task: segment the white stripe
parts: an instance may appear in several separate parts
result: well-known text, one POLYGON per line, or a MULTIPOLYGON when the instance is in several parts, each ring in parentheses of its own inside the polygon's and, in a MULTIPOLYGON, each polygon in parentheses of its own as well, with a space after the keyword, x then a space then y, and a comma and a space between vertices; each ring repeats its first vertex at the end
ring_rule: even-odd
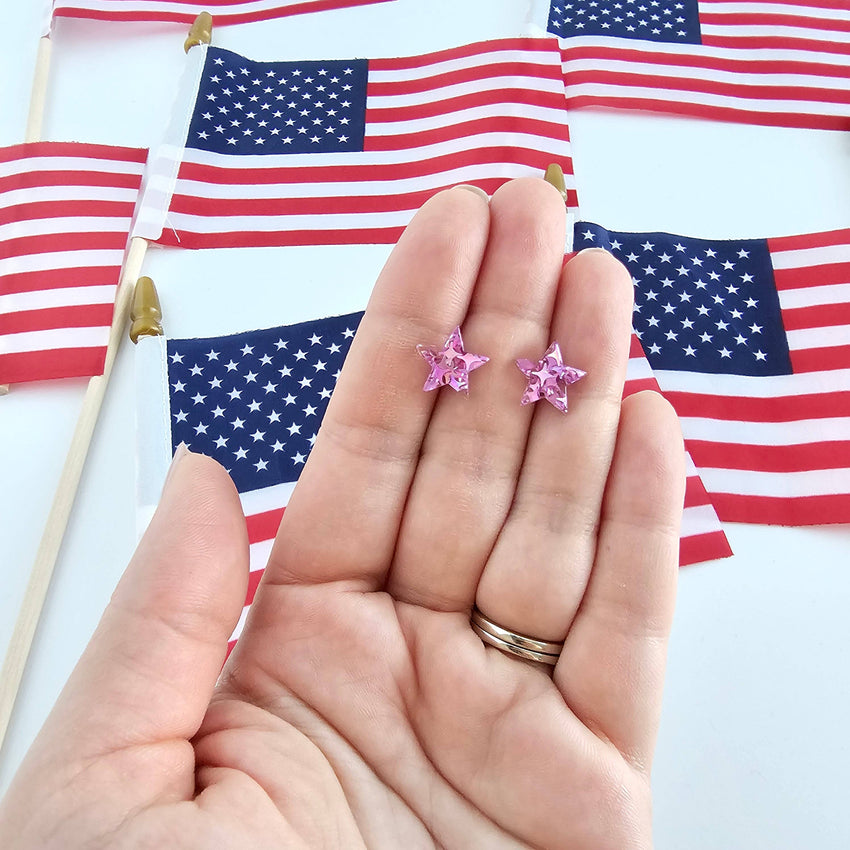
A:
POLYGON ((638 380, 643 380, 655 377, 648 361, 645 356, 630 357, 627 365, 626 382, 638 380))
POLYGON ((709 0, 703 3, 702 10, 707 13, 722 15, 730 15, 754 13, 776 16, 784 15, 805 17, 825 20, 850 21, 850 11, 828 8, 819 8, 812 6, 787 3, 778 4, 770 2, 718 2, 718 0, 709 0))
MULTIPOLYGON (((746 86, 783 88, 792 86, 807 89, 825 89, 829 91, 850 91, 850 80, 834 77, 822 77, 807 73, 793 73, 789 70, 782 73, 753 72, 748 70, 728 70, 709 67, 668 65, 662 62, 652 62, 653 53, 633 58, 624 57, 616 59, 605 57, 604 67, 600 67, 600 59, 571 59, 568 55, 563 67, 567 84, 571 88, 578 88, 580 84, 570 84, 570 74, 584 71, 595 72, 618 73, 627 79, 631 76, 646 75, 658 76, 665 79, 697 80, 714 83, 739 86, 745 90, 746 86)), ((671 95, 676 95, 677 91, 671 91, 671 95)))
POLYGON ((104 173, 139 176, 144 172, 144 163, 140 162, 110 159, 103 159, 93 156, 78 156, 61 154, 49 155, 25 156, 8 161, 0 162, 0 177, 49 171, 71 172, 77 175, 90 173, 93 177, 104 173))
POLYGON ((273 546, 274 538, 249 545, 249 557, 250 571, 255 571, 266 567, 273 546))
MULTIPOLYGON (((176 195, 195 198, 232 200, 241 199, 255 201, 265 199, 340 198, 372 196, 390 196, 430 190, 453 184, 463 179, 475 181, 492 177, 494 169, 498 167, 501 176, 515 177, 528 175, 530 167, 517 163, 494 164, 482 163, 400 180, 352 181, 247 185, 243 187, 230 184, 215 184, 186 179, 179 180, 175 191, 176 195)), ((565 174, 566 188, 575 188, 575 177, 571 174, 565 174)))
POLYGON ((760 496, 782 498, 803 497, 813 495, 844 495, 850 492, 850 469, 819 470, 799 472, 783 472, 779 473, 707 468, 702 468, 701 473, 708 490, 714 493, 724 493, 748 496, 760 496))
POLYGON ((65 269, 85 269, 95 267, 115 267, 117 276, 117 270, 122 266, 124 250, 81 250, 59 252, 8 258, 0 260, 0 276, 17 273, 65 269))
POLYGON ((486 68, 504 63, 513 63, 522 66, 510 77, 514 80, 527 77, 535 82, 535 86, 549 82, 535 73, 536 68, 551 68, 558 55, 554 43, 551 52, 528 51, 519 49, 511 49, 497 50, 427 63, 427 55, 422 56, 422 64, 407 68, 384 69, 375 67, 369 67, 369 82, 384 84, 435 78, 435 87, 441 86, 439 79, 444 74, 471 69, 484 69, 481 74, 486 75, 486 68))
POLYGON ((234 641, 238 639, 244 629, 250 607, 251 606, 243 606, 239 619, 228 641, 234 641))
POLYGON ((786 334, 790 351, 803 351, 811 349, 825 348, 846 345, 850 345, 850 325, 838 325, 787 331, 786 334))
POLYGON ((808 394, 845 392, 850 385, 850 369, 760 377, 660 370, 653 370, 663 392, 677 392, 729 397, 764 398, 790 397, 808 394))
POLYGON ((19 353, 68 348, 87 348, 106 347, 108 340, 109 326, 102 327, 76 328, 65 328, 0 335, 0 353, 19 353))
POLYGON ((322 230, 366 230, 376 228, 404 227, 416 212, 416 206, 409 209, 364 215, 360 213, 287 215, 267 216, 198 216, 181 214, 172 212, 167 215, 165 229, 201 234, 220 233, 266 233, 305 230, 316 232, 322 230))
POLYGON ((290 498, 295 486, 295 482, 287 482, 239 494, 243 510, 246 516, 258 514, 285 507, 290 498))
MULTIPOLYGON (((704 36, 717 36, 727 38, 764 37, 781 37, 840 43, 850 43, 850 34, 839 30, 824 30, 790 25, 776 24, 763 25, 745 24, 711 24, 701 23, 701 30, 704 36)), ((835 64, 842 64, 840 56, 836 55, 835 64)))
MULTIPOLYGON (((783 311, 814 306, 832 304, 841 304, 850 302, 850 283, 829 285, 801 287, 797 289, 783 289, 778 292, 781 307, 783 311)), ((850 269, 848 269, 848 277, 850 277, 850 269)))
MULTIPOLYGON (((67 2, 57 1, 55 7, 55 14, 61 14, 65 11, 84 10, 91 10, 108 12, 147 11, 152 13, 161 12, 174 12, 190 15, 203 8, 202 2, 195 7, 191 5, 168 2, 164 0, 95 0, 80 0, 67 2)), ((243 2, 210 7, 209 11, 217 17, 222 17, 256 11, 273 11, 287 8, 303 1, 301 0, 243 0, 243 2)))
POLYGON ((780 270, 801 268, 821 265, 843 263, 850 263, 850 245, 843 244, 819 247, 771 252, 771 259, 774 269, 780 270))
POLYGON ((682 515, 681 537, 683 538, 720 531, 722 527, 712 505, 708 504, 684 508, 682 515))
POLYGON ((103 285, 60 288, 0 295, 0 314, 6 314, 18 311, 26 311, 61 307, 103 304, 110 304, 114 302, 116 291, 116 286, 103 285))
POLYGON ((683 92, 661 87, 653 88, 637 87, 625 82, 617 84, 602 84, 596 83, 574 84, 567 82, 567 98, 589 96, 595 98, 628 97, 635 100, 659 100, 706 106, 733 108, 754 113, 826 116, 850 117, 850 103, 834 104, 822 101, 788 100, 760 100, 748 97, 744 94, 717 95, 687 90, 683 92))
POLYGON ((60 202, 93 201, 122 202, 128 204, 127 219, 131 217, 135 201, 138 195, 138 190, 115 187, 87 186, 69 186, 57 185, 53 186, 34 188, 25 188, 6 191, 0 194, 0 208, 4 209, 20 205, 38 202, 60 202))
POLYGON ((850 441, 850 417, 841 417, 781 422, 752 422, 735 420, 729 421, 712 418, 680 417, 681 428, 686 439, 719 444, 721 443, 760 446, 788 446, 812 444, 828 441, 833 442, 850 441))
POLYGON ((87 236, 105 232, 126 234, 129 229, 131 218, 129 214, 126 218, 108 217, 82 217, 44 218, 15 221, 0 226, 0 240, 6 240, 36 236, 76 234, 84 241, 87 236))

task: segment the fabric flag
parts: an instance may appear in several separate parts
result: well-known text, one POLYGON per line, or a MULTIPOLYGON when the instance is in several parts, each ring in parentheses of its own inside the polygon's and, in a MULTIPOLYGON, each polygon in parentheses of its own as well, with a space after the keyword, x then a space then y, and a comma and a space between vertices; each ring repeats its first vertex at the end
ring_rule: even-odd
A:
POLYGON ((721 0, 536 0, 532 21, 560 39, 568 105, 638 109, 757 124, 844 130, 850 129, 850 7, 842 0, 755 0, 749 3, 721 0))
MULTIPOLYGON (((192 450, 212 456, 225 466, 237 486, 247 521, 250 546, 250 583, 245 609, 232 639, 239 636, 267 560, 280 520, 312 446, 344 360, 363 313, 356 313, 221 337, 163 341, 159 338, 140 341, 139 352, 148 344, 156 346, 152 362, 145 364, 141 385, 167 377, 168 389, 161 390, 170 428, 166 445, 151 437, 162 417, 156 412, 148 424, 139 423, 142 455, 148 450, 170 456, 182 441, 192 450)), ((683 565, 728 556, 731 550, 696 471, 690 463, 680 558, 683 565)), ((631 360, 628 392, 656 387, 638 347, 631 360)), ((150 482, 149 496, 141 498, 145 512, 150 514, 162 481, 150 482)), ((150 409, 150 387, 140 386, 141 408, 150 409)), ((165 457, 154 461, 158 479, 165 475, 165 457)))
POLYGON ((769 239, 713 240, 689 238, 663 233, 627 233, 608 231, 596 224, 581 222, 575 228, 576 247, 606 247, 627 266, 635 282, 634 327, 662 391, 678 412, 687 444, 721 520, 790 525, 850 522, 850 230, 769 239))
POLYGON ((436 191, 460 183, 473 183, 490 192, 512 177, 542 174, 549 162, 559 162, 565 174, 569 207, 577 204, 558 48, 553 39, 505 39, 404 59, 255 62, 223 49, 209 48, 196 52, 203 66, 188 73, 186 101, 192 114, 188 120, 180 107, 168 139, 155 163, 150 192, 146 193, 140 235, 166 244, 191 248, 355 243, 394 244, 417 208, 436 191))
POLYGON ((202 11, 210 12, 216 25, 238 24, 265 20, 298 14, 373 4, 390 0, 207 0, 201 3, 194 0, 54 0, 53 9, 54 16, 114 21, 152 21, 191 24, 202 11))
POLYGON ((0 148, 0 384, 78 376, 91 376, 102 373, 118 282, 146 157, 145 150, 76 143, 43 142, 0 148))

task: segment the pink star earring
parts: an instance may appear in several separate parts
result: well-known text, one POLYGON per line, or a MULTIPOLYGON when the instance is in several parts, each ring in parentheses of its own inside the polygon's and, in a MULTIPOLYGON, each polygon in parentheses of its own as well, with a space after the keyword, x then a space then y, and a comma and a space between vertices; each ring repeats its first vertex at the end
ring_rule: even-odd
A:
POLYGON ((527 385, 520 404, 525 405, 544 399, 560 411, 566 413, 568 408, 567 399, 567 387, 585 376, 587 372, 564 364, 560 348, 557 342, 553 342, 546 351, 541 360, 535 362, 525 359, 518 359, 516 363, 521 372, 526 376, 527 385))
POLYGON ((442 386, 451 386, 455 391, 469 393, 469 373, 488 362, 488 357, 465 352, 459 326, 451 334, 442 348, 437 349, 421 345, 417 345, 417 352, 430 364, 430 373, 424 385, 424 391, 430 391, 442 386))

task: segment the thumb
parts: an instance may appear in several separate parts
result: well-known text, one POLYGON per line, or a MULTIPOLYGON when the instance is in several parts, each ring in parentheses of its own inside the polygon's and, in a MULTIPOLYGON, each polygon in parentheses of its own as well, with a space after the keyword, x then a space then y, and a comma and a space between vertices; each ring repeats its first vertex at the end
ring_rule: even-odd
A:
POLYGON ((192 737, 201 723, 226 654, 228 640, 244 605, 248 573, 248 544, 245 522, 236 490, 224 469, 212 460, 179 447, 175 456, 158 508, 112 598, 91 641, 63 691, 39 738, 48 737, 55 758, 58 749, 71 759, 87 759, 130 747, 192 737))

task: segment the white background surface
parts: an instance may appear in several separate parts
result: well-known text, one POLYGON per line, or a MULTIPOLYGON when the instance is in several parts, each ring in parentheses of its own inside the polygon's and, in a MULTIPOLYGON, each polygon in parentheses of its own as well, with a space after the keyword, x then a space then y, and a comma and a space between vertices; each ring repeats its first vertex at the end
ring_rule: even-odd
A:
MULTIPOLYGON (((845 801, 850 784, 848 624, 850 532, 847 527, 789 529, 727 525, 735 558, 683 569, 654 778, 656 847, 660 850, 798 850, 846 850, 850 843, 845 801)), ((580 112, 570 122, 582 215, 615 229, 666 230, 697 236, 769 236, 845 227, 850 221, 850 134, 750 127, 647 116, 580 112)), ((127 344, 119 356, 0 763, 0 793, 6 786, 87 641, 135 544, 133 349, 127 344)), ((150 250, 144 268, 160 287, 169 334, 199 335, 293 321, 327 312, 361 309, 388 250, 387 246, 310 249, 197 252, 150 250)), ((61 22, 56 30, 44 138, 148 146, 158 139, 183 60, 181 26, 61 22)), ((390 4, 215 30, 213 42, 259 59, 401 55, 520 32, 527 4, 521 0, 401 0, 390 4)), ((0 651, 5 651, 82 398, 84 382, 74 380, 16 387, 0 404, 0 651)), ((40 25, 40 1, 0 0, 0 145, 22 141, 40 25)))

